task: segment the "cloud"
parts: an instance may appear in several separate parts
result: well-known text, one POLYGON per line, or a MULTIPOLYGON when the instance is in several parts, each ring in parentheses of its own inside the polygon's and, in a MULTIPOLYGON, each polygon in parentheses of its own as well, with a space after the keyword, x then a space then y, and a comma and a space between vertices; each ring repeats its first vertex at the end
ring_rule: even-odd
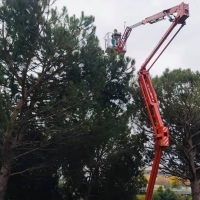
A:
MULTIPOLYGON (((124 23, 125 21, 127 26, 137 23, 150 16, 169 8, 181 4, 180 0, 169 1, 159 0, 138 1, 126 0, 83 0, 57 0, 56 4, 60 9, 64 4, 67 8, 70 15, 77 14, 75 15, 80 16, 81 11, 84 11, 86 15, 91 15, 95 16, 95 24, 97 27, 97 35, 100 41, 102 48, 104 48, 104 42, 103 38, 106 33, 112 31, 116 28, 123 33, 124 27, 124 23)), ((150 73, 154 75, 161 74, 167 66, 171 69, 180 68, 190 68, 195 71, 195 70, 199 69, 198 63, 200 43, 200 16, 199 14, 200 0, 189 0, 190 12, 190 17, 186 20, 186 25, 180 32, 166 50, 152 69, 150 73)), ((166 20, 155 24, 142 26, 141 26, 133 30, 128 40, 127 45, 128 49, 126 55, 136 59, 136 68, 138 71, 142 64, 157 44, 170 25, 170 21, 166 20)))
POLYGON ((162 2, 161 0, 151 0, 150 2, 153 6, 157 6, 163 3, 162 2))

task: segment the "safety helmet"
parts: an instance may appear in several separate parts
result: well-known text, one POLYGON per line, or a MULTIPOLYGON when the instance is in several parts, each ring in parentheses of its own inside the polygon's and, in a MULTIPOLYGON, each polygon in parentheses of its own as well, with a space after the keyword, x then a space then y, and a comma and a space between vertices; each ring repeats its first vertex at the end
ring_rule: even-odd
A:
POLYGON ((117 32, 117 29, 114 29, 114 32, 117 32))

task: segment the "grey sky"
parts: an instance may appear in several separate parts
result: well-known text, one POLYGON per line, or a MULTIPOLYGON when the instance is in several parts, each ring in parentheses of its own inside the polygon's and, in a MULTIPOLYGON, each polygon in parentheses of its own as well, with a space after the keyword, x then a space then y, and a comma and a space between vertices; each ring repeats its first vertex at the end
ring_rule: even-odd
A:
MULTIPOLYGON (((84 11, 85 15, 91 15, 95 16, 95 24, 98 28, 96 33, 100 41, 101 46, 104 50, 104 42, 103 37, 108 32, 112 32, 114 28, 117 28, 119 32, 124 32, 124 21, 127 27, 141 21, 145 18, 169 8, 180 4, 183 1, 177 0, 136 0, 70 0, 57 0, 56 6, 59 8, 66 6, 70 16, 74 14, 79 18, 81 11, 84 11)), ((171 69, 180 68, 190 68, 195 71, 200 69, 199 61, 200 55, 199 51, 200 47, 200 16, 199 12, 200 8, 200 0, 188 0, 183 3, 189 3, 190 17, 186 20, 186 24, 156 63, 150 72, 153 75, 160 75, 167 67, 171 69)), ((170 21, 166 20, 152 25, 149 24, 133 29, 127 43, 127 51, 126 55, 136 59, 136 67, 137 71, 166 31, 170 25, 170 21)), ((178 26, 176 28, 177 31, 178 26)))

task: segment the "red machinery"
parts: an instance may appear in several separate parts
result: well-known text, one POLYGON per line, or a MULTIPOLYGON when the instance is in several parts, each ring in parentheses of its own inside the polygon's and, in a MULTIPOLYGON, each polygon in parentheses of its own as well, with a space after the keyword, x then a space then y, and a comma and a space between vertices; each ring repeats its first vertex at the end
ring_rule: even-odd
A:
POLYGON ((151 200, 158 170, 160 161, 162 154, 163 148, 169 146, 169 134, 168 127, 164 126, 159 110, 159 104, 151 81, 149 75, 149 71, 161 55, 177 34, 180 30, 185 24, 185 20, 189 17, 189 4, 182 3, 179 5, 163 11, 152 16, 146 18, 140 22, 132 26, 126 28, 124 33, 122 37, 119 41, 117 47, 116 45, 115 50, 119 52, 124 52, 125 50, 124 48, 127 40, 130 34, 132 29, 144 24, 148 23, 152 24, 160 21, 168 17, 170 22, 172 23, 171 25, 149 56, 142 65, 140 71, 139 79, 138 79, 141 91, 145 104, 153 129, 155 136, 155 152, 153 164, 146 195, 145 200, 151 200), (156 58, 148 69, 146 69, 147 64, 148 64, 158 50, 177 24, 180 24, 181 26, 156 58))

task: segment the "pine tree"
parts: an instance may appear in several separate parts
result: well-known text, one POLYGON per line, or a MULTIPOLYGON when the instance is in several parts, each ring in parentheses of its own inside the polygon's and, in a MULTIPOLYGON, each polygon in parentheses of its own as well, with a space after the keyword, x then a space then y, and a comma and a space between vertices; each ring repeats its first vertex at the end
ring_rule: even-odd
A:
MULTIPOLYGON (((0 199, 3 199, 7 185, 10 176, 41 168, 49 165, 49 161, 50 154, 44 155, 40 154, 41 150, 44 150, 51 145, 50 139, 52 137, 48 131, 47 123, 52 119, 52 113, 55 115, 67 111, 67 107, 62 107, 63 98, 60 102, 55 101, 59 93, 59 80, 65 70, 69 70, 73 67, 73 63, 80 51, 80 41, 87 41, 87 38, 94 32, 95 28, 92 24, 95 18, 82 15, 80 19, 68 16, 66 8, 63 8, 62 12, 58 13, 57 9, 51 9, 50 5, 53 2, 40 0, 8 0, 3 2, 0 8, 1 31, 0 46, 1 76, 2 88, 1 92, 2 106, 5 116, 1 122, 2 132, 5 131, 1 138, 2 144, 1 158, 0 191, 0 199), (26 163, 22 165, 20 171, 16 171, 20 167, 14 167, 23 162, 31 155, 37 161, 37 165, 33 166, 26 163), (52 86, 52 82, 57 83, 57 88, 52 86), (54 105, 60 104, 59 109, 54 105), (51 94, 49 92, 51 86, 51 94), (31 154, 35 152, 34 156, 31 154)), ((74 102, 71 102, 69 107, 73 107, 74 102)))
MULTIPOLYGON (((82 14, 79 19, 75 16, 69 17, 65 6, 60 14, 57 9, 50 6, 52 2, 43 0, 5 0, 0 8, 1 29, 0 34, 0 61, 1 65, 0 80, 2 84, 2 89, 0 95, 3 116, 1 120, 1 150, 0 199, 4 199, 5 194, 8 187, 6 198, 12 198, 12 195, 19 198, 40 198, 42 194, 43 181, 49 180, 48 189, 55 192, 51 195, 61 195, 63 199, 77 199, 81 197, 88 199, 110 198, 117 199, 132 199, 144 182, 140 169, 143 165, 141 157, 144 142, 142 138, 130 135, 128 124, 132 106, 129 81, 132 77, 132 73, 134 69, 134 60, 117 55, 113 50, 108 57, 103 54, 96 36, 95 37, 94 17, 82 14), (13 186, 16 180, 21 180, 23 186, 27 192, 26 196, 21 197, 19 191, 13 186), (37 184, 33 179, 41 181, 34 195, 28 194, 30 184, 37 184), (107 189, 105 182, 113 191, 111 196, 104 196, 107 189), (120 174, 113 173, 116 168, 120 174), (87 173, 92 175, 86 179, 87 173), (59 193, 58 184, 61 190, 59 193), (27 176, 22 178, 22 174, 27 176), (123 187, 115 186, 119 184, 123 187)), ((48 200, 54 196, 48 195, 48 200)))

